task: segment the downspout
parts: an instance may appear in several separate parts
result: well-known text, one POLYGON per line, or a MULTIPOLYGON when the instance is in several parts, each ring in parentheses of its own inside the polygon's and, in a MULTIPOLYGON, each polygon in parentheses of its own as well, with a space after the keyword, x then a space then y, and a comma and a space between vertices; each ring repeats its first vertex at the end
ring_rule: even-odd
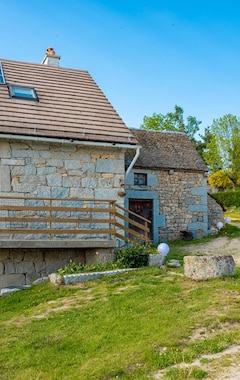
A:
POLYGON ((125 173, 125 180, 136 162, 140 154, 140 152, 141 146, 137 146, 136 148, 136 152, 134 157, 125 173))

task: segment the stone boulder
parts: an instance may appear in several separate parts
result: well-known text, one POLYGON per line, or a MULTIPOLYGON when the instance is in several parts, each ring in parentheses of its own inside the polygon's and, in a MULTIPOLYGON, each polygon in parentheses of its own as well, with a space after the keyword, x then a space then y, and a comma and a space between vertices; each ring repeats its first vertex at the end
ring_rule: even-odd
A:
POLYGON ((205 280, 220 277, 228 276, 232 276, 235 274, 236 268, 234 260, 231 255, 214 255, 210 256, 184 256, 184 272, 185 276, 195 280, 205 280))
POLYGON ((149 258, 148 265, 151 266, 160 267, 164 265, 166 259, 166 255, 160 254, 149 254, 149 258))

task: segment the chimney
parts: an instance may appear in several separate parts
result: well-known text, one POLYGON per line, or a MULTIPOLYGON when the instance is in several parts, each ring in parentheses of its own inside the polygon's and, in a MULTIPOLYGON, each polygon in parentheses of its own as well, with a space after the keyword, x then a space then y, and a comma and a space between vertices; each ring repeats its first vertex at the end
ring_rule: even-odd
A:
POLYGON ((50 48, 47 48, 45 56, 42 62, 41 62, 42 64, 57 67, 59 67, 59 61, 61 57, 56 55, 55 54, 55 50, 53 48, 49 47, 50 48))

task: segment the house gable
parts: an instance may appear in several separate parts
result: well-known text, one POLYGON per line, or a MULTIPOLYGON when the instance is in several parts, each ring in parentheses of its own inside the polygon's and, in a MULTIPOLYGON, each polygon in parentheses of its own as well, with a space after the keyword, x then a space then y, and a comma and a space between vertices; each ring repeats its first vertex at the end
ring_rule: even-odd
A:
POLYGON ((6 134, 38 137, 66 139, 70 139, 79 141, 117 143, 121 144, 136 145, 136 140, 96 83, 87 71, 50 66, 45 64, 34 64, 0 59, 5 82, 0 83, 0 134, 6 134), (10 96, 8 85, 26 86, 32 88, 36 91, 38 97, 38 101, 29 101, 29 99, 19 98, 17 99, 10 96))

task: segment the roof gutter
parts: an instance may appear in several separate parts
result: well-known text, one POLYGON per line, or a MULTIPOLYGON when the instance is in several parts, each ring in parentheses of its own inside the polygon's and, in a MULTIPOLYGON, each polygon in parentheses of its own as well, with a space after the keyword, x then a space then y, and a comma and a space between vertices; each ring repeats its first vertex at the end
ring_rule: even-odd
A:
POLYGON ((52 143, 69 144, 74 145, 91 146, 108 147, 112 147, 130 149, 136 149, 139 145, 114 143, 100 142, 84 141, 72 139, 66 139, 52 138, 44 137, 32 136, 20 135, 4 134, 0 134, 0 139, 2 138, 14 140, 34 141, 52 143))

